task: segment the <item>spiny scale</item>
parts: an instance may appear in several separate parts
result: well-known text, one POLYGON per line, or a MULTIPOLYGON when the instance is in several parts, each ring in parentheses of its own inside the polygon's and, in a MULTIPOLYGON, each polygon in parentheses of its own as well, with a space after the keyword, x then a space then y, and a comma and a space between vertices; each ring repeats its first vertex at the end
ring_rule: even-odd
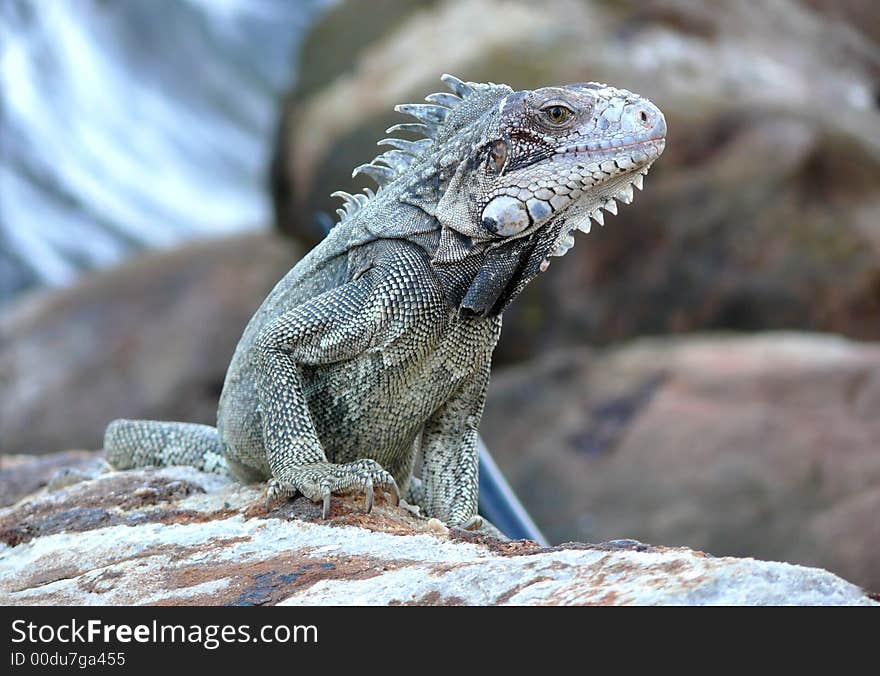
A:
POLYGON ((391 182, 398 175, 390 168, 371 163, 361 165, 355 168, 352 173, 352 178, 360 174, 364 174, 372 178, 380 188, 391 182))
MULTIPOLYGON (((647 168, 636 174, 629 183, 622 188, 610 198, 601 206, 592 211, 585 221, 570 229, 559 239, 549 256, 560 257, 566 254, 573 246, 575 241, 572 235, 575 229, 587 234, 591 231, 591 220, 596 221, 600 226, 604 226, 604 216, 602 209, 606 209, 609 213, 618 214, 618 209, 615 200, 619 200, 625 204, 630 204, 634 198, 633 185, 641 190, 643 186, 643 177, 647 172, 647 168)), ((550 265, 549 259, 545 258, 542 262, 540 268, 543 273, 550 265)))
POLYGON ((434 132, 446 119, 451 109, 442 106, 431 104, 397 104, 394 109, 397 112, 403 113, 420 120, 434 132))
POLYGON ((413 156, 400 150, 394 150, 386 151, 375 158, 373 162, 380 162, 380 161, 399 174, 403 171, 408 168, 413 159, 413 156))
POLYGON ((456 107, 462 100, 461 98, 453 94, 440 92, 427 95, 425 101, 439 105, 449 109, 456 107))
MULTIPOLYGON (((353 170, 352 177, 362 174, 369 176, 376 182, 380 190, 406 171, 419 156, 429 149, 437 132, 453 109, 474 92, 474 87, 449 74, 444 74, 441 79, 453 93, 437 92, 424 97, 428 103, 400 104, 395 106, 394 110, 411 116, 420 121, 415 123, 401 123, 393 125, 385 131, 390 134, 398 132, 414 133, 424 137, 417 140, 409 140, 391 137, 380 140, 377 145, 391 146, 394 150, 381 153, 369 163, 360 165, 353 170)), ((354 215, 366 202, 362 195, 353 196, 342 191, 337 191, 331 196, 339 196, 345 201, 344 210, 337 210, 341 217, 341 221, 354 215)), ((365 189, 368 198, 372 198, 374 193, 365 189)))
POLYGON ((422 139, 415 141, 406 140, 397 138, 385 138, 376 143, 380 146, 390 146, 407 153, 415 157, 419 155, 431 145, 432 141, 429 139, 422 139))
POLYGON ((472 94, 473 94, 474 90, 471 86, 456 77, 449 74, 443 74, 440 79, 452 91, 458 96, 463 99, 472 94))
POLYGON ((400 131, 419 134, 428 138, 430 138, 429 130, 426 125, 419 123, 398 123, 386 129, 386 133, 392 133, 400 131))

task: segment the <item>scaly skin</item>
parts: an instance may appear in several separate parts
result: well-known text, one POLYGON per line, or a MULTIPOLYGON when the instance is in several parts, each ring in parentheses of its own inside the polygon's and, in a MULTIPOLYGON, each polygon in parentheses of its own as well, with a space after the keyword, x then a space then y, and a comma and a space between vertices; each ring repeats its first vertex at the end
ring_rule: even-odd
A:
POLYGON ((516 92, 504 85, 466 83, 444 75, 453 94, 432 94, 425 104, 397 106, 420 121, 388 130, 421 132, 422 140, 387 139, 379 143, 395 148, 354 171, 370 175, 381 185, 377 194, 340 195, 345 201, 339 225, 280 281, 247 326, 230 365, 219 405, 217 428, 179 423, 113 421, 104 439, 109 461, 116 467, 188 463, 213 472, 231 470, 240 480, 269 480, 268 500, 300 493, 328 508, 332 493, 363 489, 370 510, 375 486, 399 496, 398 486, 428 514, 454 526, 477 523, 477 433, 487 389, 492 351, 500 335, 502 311, 532 279, 573 245, 573 230, 589 231, 590 218, 602 223, 602 208, 616 213, 616 199, 628 204, 643 175, 663 150, 666 124, 658 108, 633 93, 594 83, 516 92), (420 477, 411 477, 417 453, 422 456, 420 477))

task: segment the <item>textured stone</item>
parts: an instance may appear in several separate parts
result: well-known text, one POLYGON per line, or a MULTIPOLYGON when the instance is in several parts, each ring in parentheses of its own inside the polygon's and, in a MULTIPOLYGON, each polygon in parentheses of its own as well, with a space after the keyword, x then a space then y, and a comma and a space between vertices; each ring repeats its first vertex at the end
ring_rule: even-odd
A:
POLYGON ((47 485, 49 481, 61 471, 70 471, 83 470, 92 466, 97 459, 94 452, 86 451, 67 451, 36 457, 29 455, 0 455, 0 507, 11 505, 27 495, 47 485))
POLYGON ((715 558, 691 550, 647 546, 629 540, 593 546, 571 543, 547 550, 527 541, 503 542, 453 529, 445 533, 403 508, 394 508, 381 499, 371 516, 359 512, 360 500, 334 499, 329 521, 318 519, 318 507, 300 498, 267 515, 263 513, 263 487, 239 485, 186 467, 108 473, 48 494, 44 490, 0 511, 0 599, 3 604, 243 604, 541 604, 816 604, 867 605, 873 602, 857 587, 822 570, 746 559, 715 558))
POLYGON ((481 429, 488 445, 519 496, 552 543, 571 539, 596 541, 622 537, 694 547, 720 555, 752 556, 820 566, 873 590, 880 590, 880 532, 877 519, 880 491, 880 346, 820 335, 772 333, 755 336, 699 337, 639 341, 610 351, 557 351, 531 364, 495 372, 481 429))
POLYGON ((279 278, 291 267, 297 256, 294 246, 269 232, 197 243, 173 251, 150 253, 110 271, 93 274, 71 288, 36 292, 22 298, 0 315, 0 381, 3 397, 0 407, 0 453, 39 453, 73 447, 92 448, 101 445, 105 425, 115 417, 172 419, 215 424, 218 395, 233 351, 247 321, 279 278))

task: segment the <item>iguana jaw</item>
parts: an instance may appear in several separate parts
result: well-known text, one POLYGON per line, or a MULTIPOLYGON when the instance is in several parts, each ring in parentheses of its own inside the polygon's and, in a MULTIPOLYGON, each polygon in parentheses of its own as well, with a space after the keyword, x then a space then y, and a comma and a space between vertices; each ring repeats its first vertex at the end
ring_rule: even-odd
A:
MULTIPOLYGON (((604 217, 603 210, 616 215, 618 211, 618 202, 628 205, 634 200, 634 189, 642 190, 644 178, 654 161, 662 153, 665 146, 665 139, 661 138, 629 145, 614 150, 633 149, 647 156, 648 162, 635 170, 614 176, 602 183, 596 184, 588 194, 577 200, 578 195, 566 212, 562 216, 564 223, 548 256, 555 257, 562 256, 575 245, 574 232, 578 230, 589 234, 593 220, 600 225, 604 225, 604 217)), ((588 169, 602 164, 603 160, 597 161, 591 158, 586 165, 588 169)), ((551 262, 546 256, 542 263, 541 271, 545 271, 551 262)), ((620 162, 622 156, 618 155, 615 161, 620 162)), ((576 155, 583 154, 577 151, 576 155)))
MULTIPOLYGON (((445 230, 453 230, 476 244, 496 246, 515 239, 556 237, 560 232, 559 222, 576 217, 576 224, 563 230, 561 246, 569 232, 612 199, 631 200, 629 186, 662 153, 667 126, 661 111, 649 101, 625 90, 592 83, 562 87, 548 87, 533 91, 510 92, 487 111, 478 126, 482 127, 438 202, 435 214, 445 230), (550 115, 562 111, 560 122, 550 119, 550 115)), ((442 246, 435 259, 446 261, 456 258, 442 246)))

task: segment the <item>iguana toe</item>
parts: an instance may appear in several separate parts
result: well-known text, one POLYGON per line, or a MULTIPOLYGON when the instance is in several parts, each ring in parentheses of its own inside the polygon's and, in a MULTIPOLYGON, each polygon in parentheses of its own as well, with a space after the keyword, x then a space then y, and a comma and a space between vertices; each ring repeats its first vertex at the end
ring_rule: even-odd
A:
POLYGON ((372 511, 374 499, 374 488, 372 478, 367 476, 365 480, 364 488, 365 496, 365 504, 364 509, 366 513, 370 513, 372 511))
POLYGON ((324 493, 322 503, 322 519, 325 520, 328 518, 330 505, 331 501, 331 492, 328 488, 324 493))
POLYGON ((369 459, 361 459, 343 464, 317 463, 289 469, 282 478, 275 478, 269 481, 267 497, 267 512, 272 500, 278 497, 290 497, 299 493, 322 505, 322 519, 328 518, 331 500, 334 493, 343 493, 361 489, 365 493, 364 512, 371 513, 374 503, 374 489, 377 485, 390 491, 392 504, 397 505, 400 499, 399 490, 392 475, 381 467, 376 461, 369 459))
POLYGON ((478 515, 474 515, 469 519, 458 527, 468 531, 476 531, 480 530, 483 525, 483 518, 478 515))

